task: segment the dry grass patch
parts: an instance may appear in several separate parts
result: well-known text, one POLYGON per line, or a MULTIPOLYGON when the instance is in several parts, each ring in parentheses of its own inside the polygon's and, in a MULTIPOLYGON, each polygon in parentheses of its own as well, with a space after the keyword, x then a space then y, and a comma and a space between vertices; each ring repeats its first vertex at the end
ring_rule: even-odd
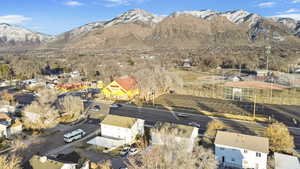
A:
POLYGON ((71 115, 65 115, 63 116, 58 119, 59 123, 70 123, 75 121, 78 120, 78 117, 71 115))

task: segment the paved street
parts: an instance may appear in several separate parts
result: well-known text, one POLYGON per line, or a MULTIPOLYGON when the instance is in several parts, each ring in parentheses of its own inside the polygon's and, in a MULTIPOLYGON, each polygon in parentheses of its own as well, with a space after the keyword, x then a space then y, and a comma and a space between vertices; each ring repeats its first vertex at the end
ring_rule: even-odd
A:
MULTIPOLYGON (((225 100, 210 98, 192 96, 180 95, 165 95, 160 97, 164 100, 165 104, 175 106, 188 107, 193 109, 197 108, 201 110, 212 112, 223 113, 232 113, 244 115, 253 115, 254 106, 254 102, 244 102, 229 100, 225 100)), ((261 116, 268 118, 269 116, 278 121, 282 122, 286 125, 292 127, 300 127, 300 106, 296 105, 280 105, 264 104, 256 103, 256 115, 261 116), (293 118, 298 121, 298 124, 294 124, 293 118)))
POLYGON ((91 135, 91 133, 95 133, 96 130, 100 128, 98 124, 90 124, 86 122, 86 123, 76 125, 72 126, 63 125, 59 125, 53 130, 53 134, 45 135, 47 136, 42 136, 32 137, 24 141, 28 142, 29 146, 27 149, 28 151, 24 152, 23 156, 24 158, 23 162, 24 161, 28 161, 34 154, 49 155, 56 154, 73 145, 77 143, 71 143, 72 145, 65 144, 64 140, 63 139, 63 135, 69 132, 80 128, 84 130, 87 134, 87 136, 91 135))
MULTIPOLYGON (((173 112, 171 111, 152 108, 142 108, 124 104, 121 108, 113 108, 110 110, 110 114, 125 116, 140 118, 149 121, 155 121, 168 122, 187 125, 190 122, 197 122, 201 124, 201 131, 204 132, 208 123, 213 119, 218 119, 222 121, 234 130, 246 134, 261 135, 264 130, 265 124, 235 120, 220 118, 210 117, 197 114, 192 114, 188 117, 183 118, 179 118, 175 115, 180 112, 173 112)), ((295 139, 296 149, 300 149, 300 128, 296 128, 290 127, 289 129, 295 139)))

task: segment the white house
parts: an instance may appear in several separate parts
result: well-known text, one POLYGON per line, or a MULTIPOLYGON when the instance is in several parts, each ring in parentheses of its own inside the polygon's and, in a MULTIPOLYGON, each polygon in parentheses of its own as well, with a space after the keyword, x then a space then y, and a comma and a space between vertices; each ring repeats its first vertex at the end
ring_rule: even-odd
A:
POLYGON ((11 114, 15 112, 15 107, 14 106, 6 105, 1 105, 0 108, 0 113, 2 113, 11 114))
POLYGON ((300 169, 300 165, 299 161, 297 157, 283 154, 279 153, 274 153, 275 163, 275 169, 300 169))
POLYGON ((72 78, 79 77, 80 76, 80 72, 78 71, 74 71, 69 73, 72 78))
POLYGON ((269 70, 256 70, 256 76, 259 77, 264 77, 268 76, 271 71, 269 70))
POLYGON ((232 75, 227 77, 226 76, 225 80, 232 81, 232 82, 236 82, 243 81, 242 77, 236 75, 232 75))
POLYGON ((144 133, 144 120, 135 118, 126 117, 114 115, 107 115, 103 121, 101 123, 101 137, 97 137, 89 141, 88 143, 91 144, 99 146, 108 148, 112 148, 120 146, 126 144, 130 144, 134 142, 136 137, 139 135, 143 135, 144 133))
POLYGON ((1 137, 5 137, 7 138, 11 136, 22 132, 23 128, 23 126, 20 120, 16 119, 14 120, 8 116, 8 115, 4 113, 0 113, 0 139, 1 137))
POLYGON ((167 123, 156 123, 155 128, 151 130, 151 144, 154 145, 162 145, 166 143, 167 142, 173 141, 177 142, 180 146, 183 146, 183 149, 187 149, 185 150, 192 153, 195 142, 196 137, 197 138, 199 129, 195 127, 190 126, 173 124, 167 123), (174 132, 167 132, 169 131, 176 131, 174 132))
POLYGON ((241 134, 221 131, 218 131, 216 136, 215 143, 215 154, 217 159, 221 165, 231 167, 242 168, 265 169, 267 168, 267 158, 269 147, 269 142, 268 138, 241 134))

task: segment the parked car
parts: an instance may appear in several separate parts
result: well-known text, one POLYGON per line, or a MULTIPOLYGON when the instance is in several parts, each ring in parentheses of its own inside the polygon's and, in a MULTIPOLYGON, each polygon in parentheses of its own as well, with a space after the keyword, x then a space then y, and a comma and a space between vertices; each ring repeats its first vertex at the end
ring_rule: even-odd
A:
POLYGON ((100 111, 101 109, 99 105, 96 105, 92 107, 91 110, 96 111, 100 111))
POLYGON ((183 113, 178 113, 177 116, 179 117, 183 117, 184 118, 190 116, 189 114, 183 113))
POLYGON ((16 104, 16 109, 22 109, 26 106, 23 104, 18 104, 17 106, 16 104))
POLYGON ((125 156, 129 153, 130 149, 128 148, 124 148, 120 153, 121 156, 125 156))
POLYGON ((128 144, 125 144, 123 147, 123 149, 130 149, 132 147, 128 144))
POLYGON ((188 125, 193 126, 199 128, 201 127, 201 125, 195 122, 192 122, 188 123, 188 125))
POLYGON ((118 108, 122 106, 119 104, 111 104, 110 107, 113 108, 118 108))
POLYGON ((138 149, 136 148, 130 148, 129 153, 129 155, 134 155, 138 153, 138 149))
POLYGON ((298 125, 298 121, 294 118, 292 118, 292 120, 295 126, 296 125, 297 126, 298 125))

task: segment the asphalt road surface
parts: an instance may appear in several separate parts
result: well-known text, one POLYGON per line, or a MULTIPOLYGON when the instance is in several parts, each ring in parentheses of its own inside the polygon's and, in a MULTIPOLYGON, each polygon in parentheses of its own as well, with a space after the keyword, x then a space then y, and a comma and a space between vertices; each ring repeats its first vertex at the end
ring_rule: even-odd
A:
MULTIPOLYGON (((38 136, 24 141, 29 141, 29 146, 23 154, 24 160, 22 161, 27 162, 34 154, 47 155, 54 155, 65 149, 69 147, 69 145, 65 143, 63 139, 63 135, 74 130, 79 129, 83 129, 87 134, 81 141, 89 136, 96 134, 96 130, 100 128, 98 124, 90 124, 86 121, 85 123, 72 126, 64 125, 60 125, 58 126, 53 130, 57 132, 55 132, 46 136, 38 136)), ((71 146, 79 142, 75 142, 76 143, 70 143, 71 146)))
MULTIPOLYGON (((171 105, 176 104, 176 102, 184 102, 188 100, 198 107, 200 109, 206 111, 219 113, 226 112, 228 113, 233 112, 238 114, 253 115, 254 106, 254 102, 244 102, 229 100, 225 100, 210 98, 198 97, 194 96, 178 95, 167 95, 163 96, 166 102, 170 102, 171 105)), ((296 105, 280 105, 264 104, 256 103, 256 114, 268 118, 269 116, 278 121, 281 122, 290 127, 300 127, 300 106, 296 105), (293 119, 297 120, 297 124, 294 123, 293 119)))
MULTIPOLYGON (((256 135, 262 135, 263 131, 267 124, 263 124, 259 123, 242 121, 238 120, 234 120, 222 118, 210 117, 197 114, 191 114, 184 112, 176 112, 165 110, 152 108, 138 107, 124 104, 118 108, 111 108, 110 113, 111 114, 123 116, 132 117, 143 119, 147 121, 151 121, 155 122, 157 121, 188 125, 188 123, 193 122, 198 122, 201 126, 200 130, 203 134, 206 129, 207 124, 214 119, 217 119, 222 121, 230 127, 233 131, 238 132, 245 134, 256 135), (190 115, 184 118, 176 116, 179 113, 185 113, 190 115)), ((294 137, 296 149, 300 151, 300 128, 289 127, 291 133, 294 137)))

